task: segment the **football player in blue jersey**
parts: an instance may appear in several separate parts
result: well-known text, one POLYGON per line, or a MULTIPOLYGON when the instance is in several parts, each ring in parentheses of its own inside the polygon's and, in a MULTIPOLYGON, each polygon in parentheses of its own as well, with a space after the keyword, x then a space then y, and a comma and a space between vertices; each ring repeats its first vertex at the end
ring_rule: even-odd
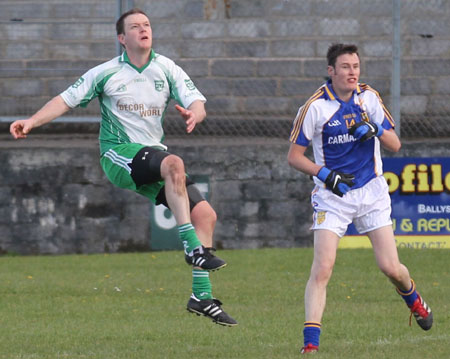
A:
POLYGON ((391 219, 391 203, 387 183, 382 174, 382 163, 380 153, 380 145, 393 152, 399 151, 401 144, 394 130, 394 121, 376 90, 365 84, 359 83, 360 69, 360 59, 356 45, 335 44, 329 47, 327 54, 329 80, 319 88, 299 110, 292 127, 288 160, 290 166, 314 178, 315 186, 310 199, 314 210, 312 229, 314 233, 314 257, 310 275, 305 291, 305 303, 304 344, 301 353, 318 352, 322 317, 325 307, 327 285, 334 267, 339 240, 345 233, 349 224, 353 222, 358 232, 368 235, 374 251, 377 265, 394 285, 422 329, 429 330, 434 322, 431 310, 418 293, 407 269, 399 260, 391 219), (314 155, 314 162, 304 154, 311 142, 314 155))

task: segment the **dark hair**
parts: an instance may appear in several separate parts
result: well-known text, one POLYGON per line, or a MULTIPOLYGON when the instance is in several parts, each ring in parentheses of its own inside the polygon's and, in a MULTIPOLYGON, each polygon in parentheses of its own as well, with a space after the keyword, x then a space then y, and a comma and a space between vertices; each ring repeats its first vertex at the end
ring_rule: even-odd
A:
POLYGON ((330 66, 335 67, 336 63, 337 57, 344 54, 352 54, 356 53, 359 59, 358 47, 356 45, 350 44, 333 44, 328 48, 327 55, 328 66, 330 66))
POLYGON ((122 34, 124 34, 124 24, 125 18, 131 15, 136 14, 142 14, 146 16, 148 18, 147 14, 142 10, 138 8, 134 8, 122 14, 116 23, 116 29, 117 35, 122 34))

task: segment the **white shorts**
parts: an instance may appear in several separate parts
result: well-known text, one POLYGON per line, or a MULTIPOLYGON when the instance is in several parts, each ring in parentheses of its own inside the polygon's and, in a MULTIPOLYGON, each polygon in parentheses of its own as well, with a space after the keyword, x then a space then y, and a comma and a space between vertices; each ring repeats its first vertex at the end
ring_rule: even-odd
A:
POLYGON ((383 176, 379 176, 360 188, 350 191, 342 197, 336 196, 332 191, 320 186, 316 186, 311 195, 311 202, 314 210, 312 230, 325 229, 335 232, 340 238, 346 233, 348 225, 353 222, 357 231, 362 234, 388 225, 392 225, 391 214, 391 200, 389 194, 387 182, 383 176))

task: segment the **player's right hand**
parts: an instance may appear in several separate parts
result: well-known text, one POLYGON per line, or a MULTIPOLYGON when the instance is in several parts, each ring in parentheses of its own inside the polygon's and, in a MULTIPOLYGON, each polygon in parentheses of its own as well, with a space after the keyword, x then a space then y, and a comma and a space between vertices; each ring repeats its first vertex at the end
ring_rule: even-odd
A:
POLYGON ((355 176, 351 174, 345 174, 337 171, 331 170, 323 166, 319 171, 317 175, 318 178, 325 183, 326 187, 332 191, 335 194, 341 197, 349 191, 354 184, 353 180, 354 180, 355 176))
POLYGON ((10 125, 10 132, 15 139, 17 139, 26 138, 28 133, 30 132, 33 127, 33 123, 31 119, 27 119, 25 120, 18 120, 14 122, 10 125))

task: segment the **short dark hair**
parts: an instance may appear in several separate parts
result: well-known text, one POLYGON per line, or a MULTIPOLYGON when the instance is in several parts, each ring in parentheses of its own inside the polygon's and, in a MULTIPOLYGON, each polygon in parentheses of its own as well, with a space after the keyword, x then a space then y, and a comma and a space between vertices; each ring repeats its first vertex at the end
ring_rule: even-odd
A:
POLYGON ((116 29, 117 35, 122 34, 124 34, 124 24, 125 18, 131 15, 136 14, 142 14, 149 18, 146 13, 142 10, 138 8, 134 8, 122 14, 119 18, 116 23, 116 29))
POLYGON ((359 59, 358 47, 356 45, 352 44, 345 44, 339 43, 337 44, 333 44, 328 48, 327 55, 328 66, 330 66, 335 67, 336 63, 337 57, 344 54, 352 54, 356 53, 359 59))

